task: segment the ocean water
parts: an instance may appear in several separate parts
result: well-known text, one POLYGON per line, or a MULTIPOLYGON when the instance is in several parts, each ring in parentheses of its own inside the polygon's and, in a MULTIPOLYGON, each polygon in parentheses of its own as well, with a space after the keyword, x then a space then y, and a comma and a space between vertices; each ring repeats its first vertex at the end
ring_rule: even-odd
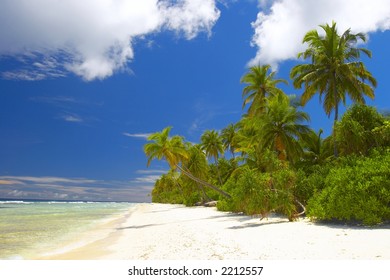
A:
POLYGON ((124 213, 128 213, 130 209, 136 205, 129 203, 81 202, 52 202, 0 201, 0 259, 6 260, 13 259, 33 259, 63 250, 65 244, 70 248, 69 246, 78 246, 83 244, 71 244, 76 240, 90 240, 101 238, 106 232, 96 230, 109 223, 123 218, 124 213))

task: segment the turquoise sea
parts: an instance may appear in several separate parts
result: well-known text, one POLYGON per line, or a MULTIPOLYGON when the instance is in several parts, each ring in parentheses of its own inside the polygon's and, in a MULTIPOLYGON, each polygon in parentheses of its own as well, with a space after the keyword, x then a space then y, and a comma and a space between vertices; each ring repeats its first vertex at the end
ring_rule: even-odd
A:
POLYGON ((48 201, 44 202, 40 201, 0 201, 0 259, 4 260, 15 259, 32 259, 43 256, 63 250, 72 246, 82 246, 83 238, 87 241, 96 240, 109 233, 103 226, 107 224, 123 218, 123 214, 128 212, 136 204, 128 203, 98 202, 64 202, 48 201), (77 239, 78 244, 74 243, 77 239))

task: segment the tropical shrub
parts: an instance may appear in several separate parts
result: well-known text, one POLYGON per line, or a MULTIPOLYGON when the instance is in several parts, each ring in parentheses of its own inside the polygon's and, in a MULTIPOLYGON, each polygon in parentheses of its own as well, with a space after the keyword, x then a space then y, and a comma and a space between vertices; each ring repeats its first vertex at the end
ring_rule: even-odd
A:
POLYGON ((284 214, 292 220, 294 218, 295 210, 293 191, 295 184, 295 179, 294 172, 286 168, 270 173, 262 173, 257 170, 247 167, 243 167, 237 175, 230 178, 224 186, 225 190, 232 194, 232 199, 223 199, 217 203, 218 210, 225 211, 242 212, 249 215, 261 215, 263 218, 273 211, 284 214))
MULTIPOLYGON (((383 141, 378 141, 380 138, 380 134, 375 135, 375 129, 383 126, 385 119, 381 114, 379 114, 375 108, 370 106, 356 104, 349 108, 346 112, 336 126, 336 137, 340 152, 341 155, 358 154, 366 155, 373 148, 381 145, 383 141)), ((387 131, 383 130, 384 134, 387 131)))
POLYGON ((315 165, 310 168, 305 170, 301 169, 297 171, 297 180, 296 187, 294 193, 297 199, 306 205, 309 199, 319 192, 325 188, 325 179, 329 172, 331 165, 329 164, 322 165, 315 165))
POLYGON ((182 189, 176 180, 177 180, 177 176, 174 172, 170 172, 161 176, 161 178, 156 181, 153 189, 151 194, 152 198, 152 202, 159 203, 183 204, 184 202, 183 190, 182 189))
POLYGON ((390 152, 388 151, 381 155, 377 152, 370 157, 350 157, 344 161, 344 165, 337 166, 331 169, 324 180, 326 187, 311 199, 308 201, 308 215, 314 219, 323 220, 331 220, 335 219, 345 221, 353 221, 362 222, 367 225, 374 225, 390 219, 390 152))

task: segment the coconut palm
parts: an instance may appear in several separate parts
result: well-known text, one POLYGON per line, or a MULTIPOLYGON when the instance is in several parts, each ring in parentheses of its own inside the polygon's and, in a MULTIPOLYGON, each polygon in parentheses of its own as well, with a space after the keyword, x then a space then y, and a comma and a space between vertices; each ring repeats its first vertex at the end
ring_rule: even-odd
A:
MULTIPOLYGON (((196 177, 202 180, 207 180, 208 175, 209 167, 206 156, 200 145, 191 145, 188 150, 189 157, 183 162, 183 167, 196 177)), ((198 183, 199 182, 194 182, 197 186, 200 192, 201 198, 202 196, 203 201, 210 201, 210 200, 205 191, 202 184, 198 183)))
POLYGON ((260 114, 264 112, 265 98, 268 96, 273 96, 278 95, 283 93, 281 89, 277 88, 278 83, 283 83, 287 84, 287 81, 282 79, 274 79, 276 72, 269 73, 271 66, 269 65, 258 66, 254 66, 250 68, 248 73, 244 75, 241 79, 241 83, 248 84, 243 90, 242 96, 244 100, 243 104, 243 108, 250 103, 248 111, 248 115, 251 116, 260 114))
MULTIPOLYGON (((371 58, 371 52, 364 48, 355 47, 359 40, 364 41, 367 39, 362 33, 352 34, 349 28, 341 35, 338 34, 335 21, 331 26, 327 24, 319 26, 324 30, 325 35, 321 35, 315 30, 310 31, 304 36, 303 43, 308 43, 308 48, 297 56, 306 59, 311 59, 311 63, 303 64, 293 67, 290 74, 296 88, 305 88, 301 98, 302 105, 305 105, 314 95, 318 93, 321 101, 323 98, 323 108, 329 117, 334 109, 334 128, 338 119, 340 102, 346 103, 346 96, 349 96, 352 101, 360 103, 365 103, 364 95, 374 99, 374 92, 373 87, 376 87, 376 81, 360 60, 361 52, 371 58)), ((336 140, 334 140, 334 153, 337 158, 338 153, 336 140)))
POLYGON ((165 159, 173 170, 178 169, 185 175, 191 179, 203 185, 211 188, 223 195, 229 198, 232 197, 222 190, 207 182, 196 177, 190 172, 181 166, 182 163, 189 158, 188 145, 184 145, 184 140, 182 137, 178 136, 169 137, 169 134, 172 127, 168 127, 159 132, 154 133, 148 137, 148 141, 153 141, 144 145, 144 151, 148 158, 147 165, 148 167, 153 159, 165 159))
POLYGON ((151 134, 148 138, 149 141, 153 141, 152 143, 148 143, 144 145, 144 151, 148 158, 147 166, 149 166, 152 160, 155 158, 160 159, 165 158, 169 165, 171 169, 175 170, 179 165, 182 160, 188 158, 188 153, 184 144, 182 137, 178 136, 169 137, 169 134, 172 128, 173 127, 166 127, 160 132, 155 133, 151 134))
POLYGON ((327 143, 325 139, 321 138, 323 131, 321 128, 317 134, 314 130, 310 130, 305 136, 302 142, 304 150, 304 158, 306 162, 310 163, 310 165, 317 164, 321 164, 327 161, 331 158, 332 154, 332 150, 328 148, 327 143))
POLYGON ((214 158, 216 168, 217 168, 218 177, 220 185, 222 185, 222 181, 219 170, 218 165, 218 159, 220 154, 223 154, 224 150, 224 146, 222 140, 222 139, 218 132, 214 130, 207 130, 202 134, 201 139, 201 146, 204 151, 209 158, 214 158))
POLYGON ((284 160, 288 159, 292 161, 300 156, 303 151, 301 146, 298 140, 303 138, 310 130, 310 128, 302 122, 309 121, 309 116, 305 112, 299 111, 297 107, 292 106, 289 97, 285 95, 281 95, 267 99, 266 112, 259 118, 258 122, 260 134, 259 137, 261 150, 270 149, 276 151, 280 160, 284 160))
POLYGON ((204 151, 209 158, 214 158, 215 162, 216 164, 217 162, 220 154, 223 154, 224 150, 222 139, 217 131, 213 130, 207 130, 202 134, 201 139, 201 146, 204 151))
POLYGON ((230 151, 234 159, 235 157, 235 150, 237 147, 236 138, 238 129, 238 125, 236 124, 229 124, 228 126, 221 131, 221 135, 222 141, 224 145, 225 149, 230 151))

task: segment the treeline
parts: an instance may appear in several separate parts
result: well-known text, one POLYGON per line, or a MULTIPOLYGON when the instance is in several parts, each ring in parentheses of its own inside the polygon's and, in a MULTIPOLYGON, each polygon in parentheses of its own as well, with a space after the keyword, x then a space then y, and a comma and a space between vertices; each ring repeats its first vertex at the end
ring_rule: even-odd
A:
POLYGON ((307 33, 303 41, 308 44, 308 50, 298 55, 311 63, 297 65, 291 71, 291 78, 295 87, 304 89, 300 98, 286 94, 277 86, 288 81, 275 78, 275 73, 266 65, 252 67, 240 81, 246 85, 243 91, 243 108, 247 110, 239 122, 229 125, 221 131, 209 130, 204 132, 198 144, 188 143, 181 135, 170 136, 171 126, 150 136, 144 150, 148 158, 148 166, 153 159, 165 159, 172 169, 156 181, 152 194, 152 202, 185 204, 190 206, 216 200, 218 209, 224 211, 242 212, 249 215, 260 215, 265 218, 270 212, 282 213, 292 220, 303 214, 318 220, 338 220, 360 222, 371 226, 390 219, 390 119, 372 107, 365 105, 365 97, 374 98, 375 79, 360 60, 361 53, 371 57, 370 50, 355 47, 357 42, 366 38, 363 34, 352 34, 349 29, 339 36, 335 22, 330 25, 321 25, 326 35, 319 35, 316 29, 307 33), (322 131, 313 131, 308 125, 309 115, 303 111, 303 106, 316 94, 320 95, 326 115, 335 115, 332 135, 322 138, 322 131), (354 103, 339 120, 338 111, 340 103, 345 104, 348 96, 354 103))

